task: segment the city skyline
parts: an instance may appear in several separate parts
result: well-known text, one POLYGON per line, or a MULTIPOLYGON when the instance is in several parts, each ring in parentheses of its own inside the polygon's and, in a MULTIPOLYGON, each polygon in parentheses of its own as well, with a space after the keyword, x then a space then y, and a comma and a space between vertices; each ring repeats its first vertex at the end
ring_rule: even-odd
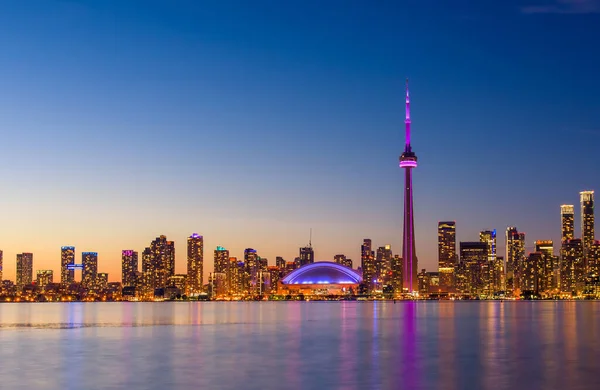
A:
MULTIPOLYGON (((121 250, 143 251, 150 239, 163 234, 176 242, 176 273, 185 273, 186 238, 193 231, 205 236, 205 248, 225 247, 239 258, 247 247, 255 248, 272 263, 277 255, 292 260, 306 243, 311 227, 316 260, 329 260, 341 252, 358 264, 362 239, 372 238, 374 248, 388 244, 396 254, 401 250, 403 178, 395 163, 403 141, 403 80, 410 76, 416 132, 412 135, 422 162, 414 179, 416 248, 421 268, 436 269, 438 221, 457 221, 456 241, 473 241, 482 230, 514 226, 527 233, 529 249, 535 239, 560 241, 556 205, 573 204, 580 217, 578 191, 600 188, 600 157, 595 147, 600 136, 599 59, 594 53, 590 31, 598 28, 590 14, 526 11, 518 1, 483 5, 441 4, 434 9, 418 2, 373 6, 366 3, 343 7, 332 4, 306 4, 300 15, 289 4, 229 7, 219 4, 146 4, 141 16, 134 2, 35 2, 0 5, 0 21, 12 38, 5 48, 3 96, 0 106, 3 134, 0 247, 3 252, 4 278, 14 280, 16 254, 34 252, 34 269, 59 271, 60 247, 71 245, 79 252, 98 251, 99 270, 119 281, 121 250), (558 151, 568 154, 568 164, 555 158, 558 151)), ((205 269, 212 269, 212 256, 206 256, 205 269)), ((500 239, 497 252, 505 252, 500 239)))

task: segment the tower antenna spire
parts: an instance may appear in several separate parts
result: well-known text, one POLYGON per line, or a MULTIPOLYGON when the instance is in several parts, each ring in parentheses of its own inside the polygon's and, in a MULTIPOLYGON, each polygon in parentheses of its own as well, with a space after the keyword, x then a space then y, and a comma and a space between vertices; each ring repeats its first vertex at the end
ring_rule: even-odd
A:
POLYGON ((411 125, 410 110, 410 105, 409 84, 409 80, 410 79, 406 78, 406 85, 405 90, 406 88, 405 107, 405 151, 410 153, 411 149, 411 138, 410 129, 411 125))

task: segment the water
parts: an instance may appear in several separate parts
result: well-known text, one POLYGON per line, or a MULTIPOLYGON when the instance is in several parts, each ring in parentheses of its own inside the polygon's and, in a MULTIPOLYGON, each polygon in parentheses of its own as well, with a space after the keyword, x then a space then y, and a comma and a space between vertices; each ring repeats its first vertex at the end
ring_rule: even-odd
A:
POLYGON ((600 302, 376 302, 192 302, 164 303, 86 303, 0 304, 0 389, 26 389, 130 389, 472 389, 598 389, 600 376, 600 302))

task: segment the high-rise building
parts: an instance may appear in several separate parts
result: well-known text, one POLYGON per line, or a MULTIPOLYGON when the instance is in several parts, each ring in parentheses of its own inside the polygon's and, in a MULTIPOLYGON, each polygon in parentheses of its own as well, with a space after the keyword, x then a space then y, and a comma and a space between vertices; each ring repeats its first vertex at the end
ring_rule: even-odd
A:
POLYGON ((238 262, 237 257, 229 257, 229 261, 230 279, 230 285, 228 294, 233 296, 242 294, 244 291, 244 282, 245 266, 242 262, 238 262))
POLYGON ((83 287, 89 290, 93 290, 96 286, 98 270, 98 252, 82 252, 82 281, 81 283, 83 287))
POLYGON ((495 262, 496 256, 496 229, 492 230, 488 230, 480 232, 480 242, 483 242, 487 244, 488 261, 495 262))
POLYGON ((75 269, 69 269, 69 266, 75 264, 75 247, 71 246, 62 246, 61 249, 61 284, 67 286, 71 284, 75 281, 75 269))
POLYGON ((301 266, 305 266, 303 265, 314 263, 314 252, 313 247, 309 245, 310 246, 300 248, 299 251, 299 259, 300 257, 299 264, 301 266))
POLYGON ((374 284, 376 277, 376 269, 375 264, 374 253, 372 249, 372 243, 371 239, 364 239, 361 248, 361 265, 363 276, 363 281, 366 286, 368 291, 370 291, 374 288, 374 284))
POLYGON ((581 213, 581 235, 584 252, 584 256, 587 256, 589 250, 595 239, 594 223, 594 191, 580 191, 581 213))
POLYGON ((574 238, 574 205, 561 205, 561 243, 574 238))
POLYGON ((98 291, 106 291, 108 287, 108 273, 97 273, 95 288, 98 291))
POLYGON ((561 281, 560 290, 565 293, 577 294, 582 291, 585 280, 586 271, 583 247, 583 243, 581 239, 572 239, 567 241, 562 244, 560 279, 561 281))
POLYGON ((464 280, 465 285, 461 286, 462 293, 467 293, 475 295, 483 294, 486 286, 486 264, 488 264, 488 245, 484 242, 460 242, 460 258, 461 270, 464 275, 464 280))
POLYGON ((276 266, 281 270, 285 269, 286 265, 286 262, 284 258, 280 256, 277 256, 276 259, 276 266))
POLYGON ((51 270, 38 270, 36 273, 36 283, 41 289, 45 288, 48 284, 53 283, 53 271, 51 270))
POLYGON ((520 273, 520 268, 525 256, 525 233, 519 232, 516 227, 508 227, 506 231, 506 254, 505 258, 506 264, 506 287, 509 292, 514 293, 519 289, 520 273))
POLYGON ((553 240, 537 240, 535 243, 535 252, 542 254, 542 264, 541 269, 543 273, 543 291, 548 292, 558 288, 559 282, 558 278, 560 266, 560 258, 554 255, 553 240))
POLYGON ((444 221, 438 223, 438 269, 440 277, 440 289, 445 292, 452 291, 454 286, 454 271, 457 259, 456 252, 456 225, 455 221, 444 221))
POLYGON ((545 256, 540 252, 531 253, 525 257, 522 266, 521 279, 520 284, 522 292, 529 292, 539 294, 544 290, 545 280, 544 276, 545 264, 545 256))
POLYGON ((188 295, 196 295, 202 292, 203 288, 203 236, 196 233, 193 233, 187 240, 187 273, 188 295))
POLYGON ((410 292, 416 291, 418 287, 417 275, 418 269, 418 261, 416 253, 414 225, 413 202, 412 179, 412 170, 417 167, 417 155, 412 151, 411 140, 411 133, 410 102, 408 84, 407 79, 406 88, 406 98, 405 102, 406 106, 405 129, 405 148, 400 158, 399 167, 405 170, 404 199, 404 211, 403 242, 402 257, 405 263, 403 272, 405 281, 404 286, 410 292))
POLYGON ((260 289, 260 270, 261 266, 259 257, 256 250, 252 248, 246 248, 244 251, 244 256, 245 272, 246 274, 245 279, 247 282, 245 289, 249 294, 254 295, 258 294, 260 289))
POLYGON ((131 287, 137 285, 138 259, 138 252, 131 250, 122 250, 122 287, 131 287))
POLYGON ((214 273, 220 273, 224 275, 224 289, 228 295, 231 288, 231 274, 229 256, 229 251, 222 246, 218 246, 214 251, 214 273))
POLYGON ((378 283, 383 284, 387 284, 391 276, 390 274, 391 268, 391 262, 392 256, 391 245, 386 245, 377 249, 375 264, 375 273, 378 283))
POLYGON ((347 258, 344 254, 338 254, 334 256, 334 262, 345 266, 349 268, 353 268, 353 266, 352 259, 347 258))
POLYGON ((391 278, 390 283, 392 286, 395 293, 401 293, 403 289, 403 285, 404 279, 403 277, 404 265, 403 259, 398 255, 394 255, 391 261, 391 278))
POLYGON ((19 288, 29 285, 33 282, 33 253, 23 253, 17 254, 16 269, 16 286, 19 288))
MULTIPOLYGON (((588 253, 588 272, 596 275, 600 275, 600 241, 594 241, 594 243, 592 244, 588 253)), ((0 255, 1 257, 1 252, 0 255)))
POLYGON ((151 242, 149 246, 142 253, 142 264, 143 290, 146 298, 152 298, 156 290, 165 288, 168 284, 168 278, 174 275, 175 267, 175 251, 174 242, 167 240, 166 236, 162 235, 151 242))

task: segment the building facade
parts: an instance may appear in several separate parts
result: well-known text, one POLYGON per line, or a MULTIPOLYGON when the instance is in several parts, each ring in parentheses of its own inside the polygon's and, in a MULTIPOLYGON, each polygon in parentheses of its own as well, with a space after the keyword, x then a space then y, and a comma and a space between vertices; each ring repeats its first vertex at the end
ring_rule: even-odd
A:
POLYGON ((203 291, 204 276, 203 271, 203 236, 196 233, 193 233, 187 240, 187 271, 188 295, 197 295, 203 291))
POLYGON ((67 286, 71 284, 75 281, 75 269, 69 269, 69 266, 72 266, 75 262, 75 246, 62 246, 61 249, 61 284, 67 286))
POLYGON ((33 253, 23 253, 17 254, 16 267, 16 284, 17 288, 21 289, 25 286, 31 285, 33 281, 33 253))
POLYGON ((440 277, 440 289, 444 292, 450 292, 454 290, 454 272, 457 260, 456 247, 456 221, 444 221, 438 223, 438 270, 440 277))

